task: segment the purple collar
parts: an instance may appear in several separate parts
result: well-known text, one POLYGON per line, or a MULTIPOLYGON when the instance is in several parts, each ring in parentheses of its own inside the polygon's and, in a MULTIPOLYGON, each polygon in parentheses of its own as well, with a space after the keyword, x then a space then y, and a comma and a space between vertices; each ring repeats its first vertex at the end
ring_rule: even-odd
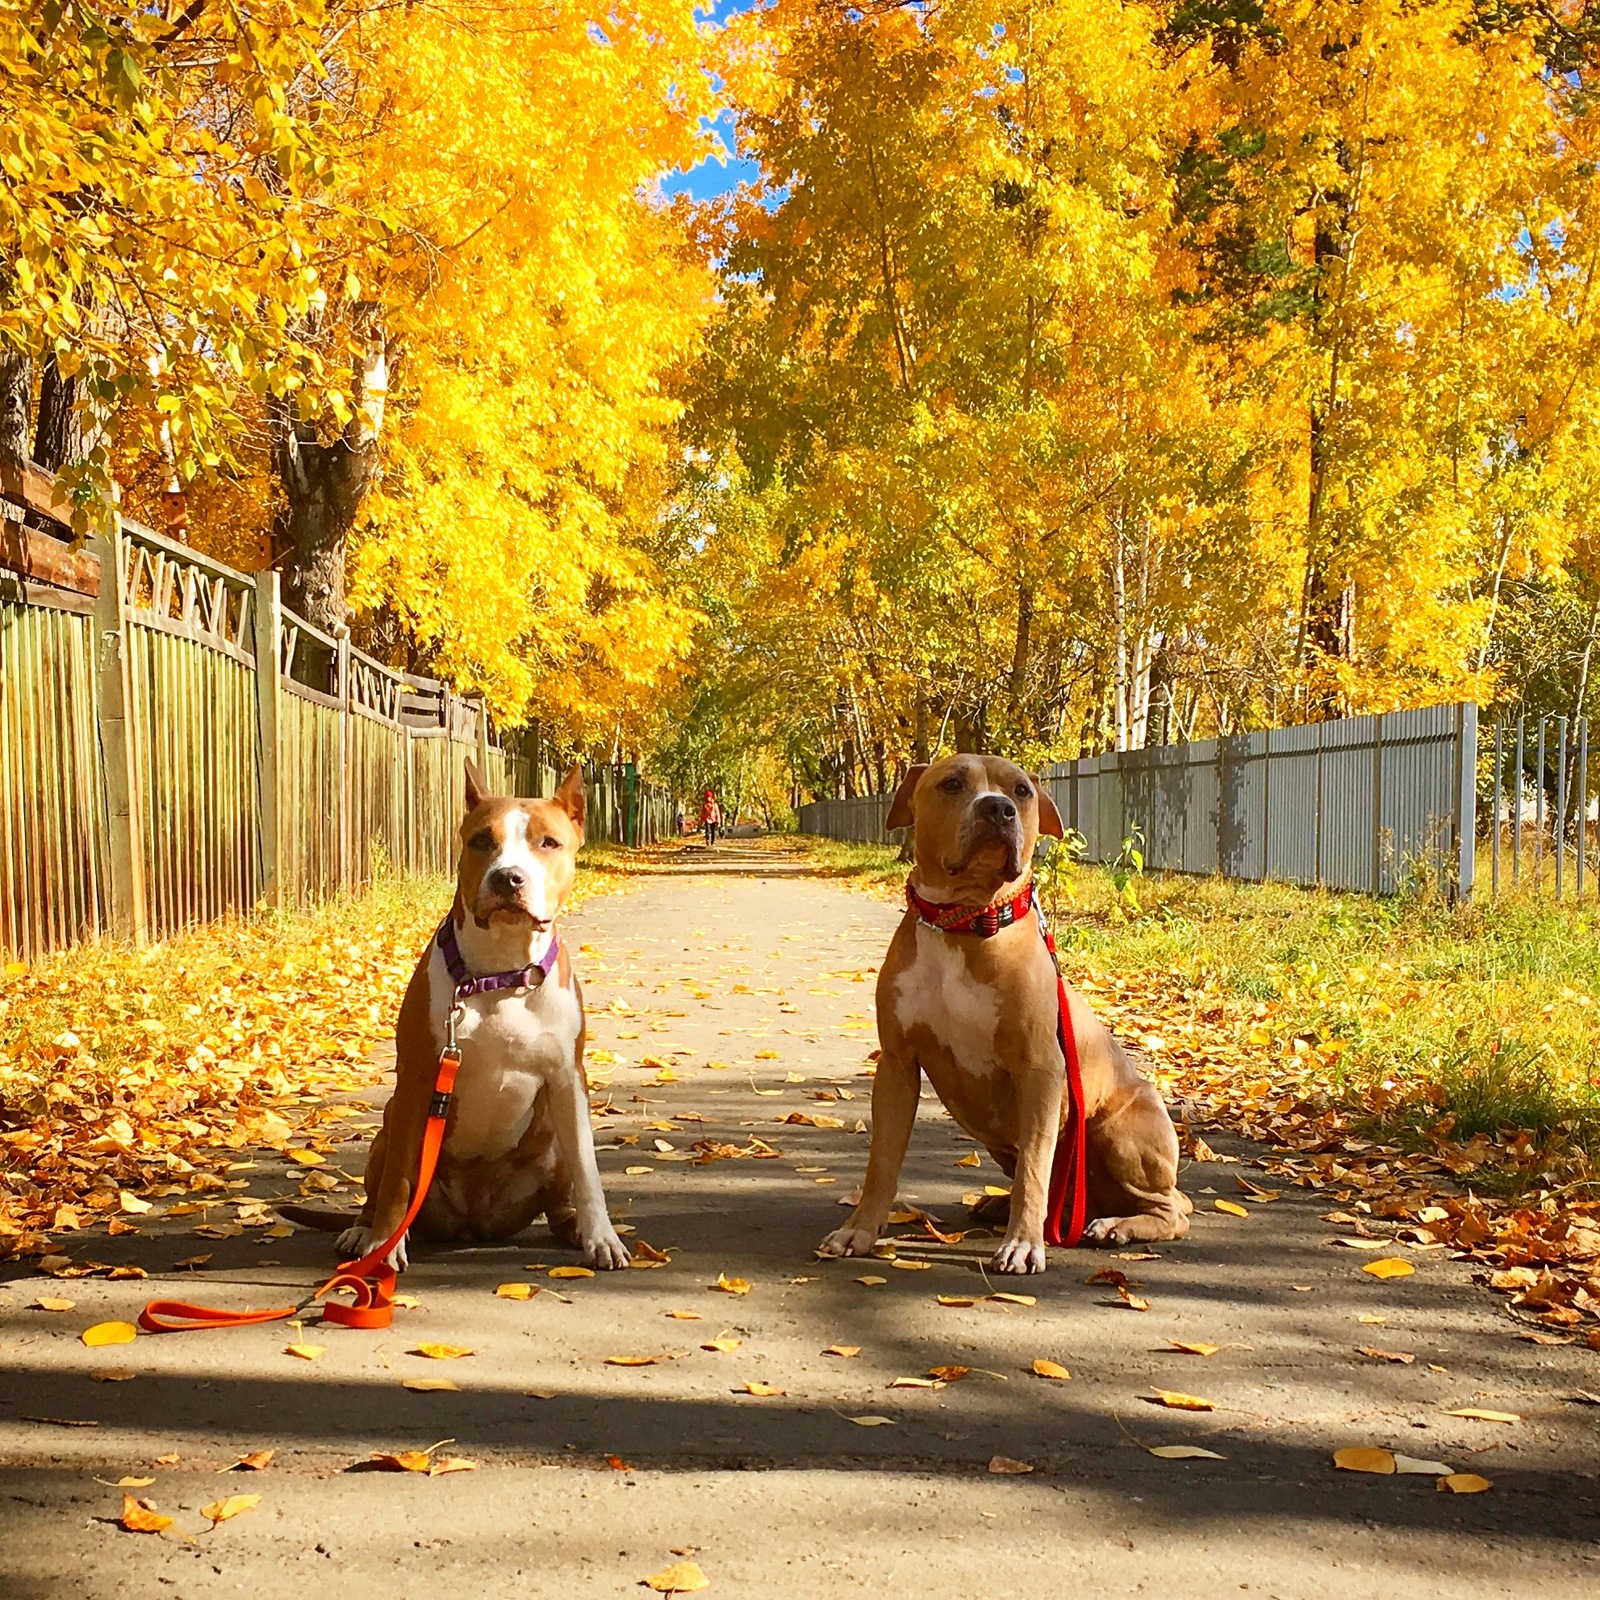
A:
POLYGON ((453 915, 447 915, 436 936, 436 942, 455 985, 455 996, 458 1001, 477 994, 512 989, 525 989, 541 986, 554 968, 559 953, 559 939, 553 930, 547 951, 538 962, 518 970, 475 977, 471 975, 461 954, 454 929, 453 915))

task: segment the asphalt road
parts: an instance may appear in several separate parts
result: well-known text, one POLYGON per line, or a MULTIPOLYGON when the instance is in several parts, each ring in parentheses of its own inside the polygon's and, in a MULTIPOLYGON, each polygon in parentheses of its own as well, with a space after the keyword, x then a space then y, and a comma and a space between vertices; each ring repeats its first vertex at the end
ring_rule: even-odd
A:
MULTIPOLYGON (((286 1355, 283 1325, 85 1349, 78 1334, 160 1292, 241 1305, 289 1299, 328 1267, 327 1235, 195 1237, 196 1217, 149 1218, 139 1236, 77 1240, 74 1255, 144 1266, 152 1280, 51 1282, 15 1267, 0 1288, 0 1595, 10 1600, 132 1600, 337 1592, 349 1597, 624 1596, 687 1552, 727 1600, 809 1600, 856 1593, 952 1600, 1011 1593, 1363 1599, 1600 1593, 1600 1410, 1572 1397, 1600 1389, 1600 1357, 1580 1347, 1538 1348, 1445 1252, 1407 1251, 1416 1273, 1384 1284, 1360 1270, 1373 1256, 1334 1245, 1329 1198, 1292 1189, 1233 1218, 1213 1198, 1243 1198, 1238 1173, 1270 1187, 1252 1148, 1207 1128, 1219 1162, 1189 1165, 1182 1181, 1199 1205, 1192 1236, 1143 1259, 1058 1251, 1042 1278, 993 1280, 983 1270, 993 1236, 899 1242, 894 1260, 817 1262, 811 1254, 865 1167, 873 973, 897 915, 893 908, 732 841, 586 907, 568 929, 587 987, 603 1170, 615 1217, 671 1264, 588 1279, 550 1279, 547 1268, 574 1260, 537 1227, 511 1247, 417 1250, 402 1288, 420 1300, 383 1334, 306 1327, 316 1360, 286 1355), (1377 1476, 1335 1470, 1334 1450, 1381 1447, 1489 1478, 1488 1492, 1445 1494, 1430 1474, 1377 1476), (369 1470, 371 1456, 444 1442, 433 1458, 467 1457, 477 1469, 436 1476, 369 1470), (160 1536, 119 1528, 123 1476, 176 1524, 160 1536), (210 1529, 200 1507, 246 1492, 260 1503, 210 1529), (1086 1278, 1102 1266, 1124 1271, 1142 1311, 1086 1278), (695 1141, 779 1152, 696 1162, 695 1141), (940 1387, 892 1386, 949 1365, 972 1370, 940 1387), (1206 1412, 1152 1404, 1158 1388, 1212 1401, 1206 1412), (1161 1459, 1149 1446, 1196 1445, 1223 1458, 1161 1459), (1444 1415, 1463 1406, 1517 1414, 1510 1425, 1444 1415), (243 1453, 276 1451, 264 1472, 225 1471, 243 1453), (457 1360, 408 1354, 423 1342, 470 1348, 457 1360), (29 1309, 40 1292, 72 1298, 70 1313, 29 1309), (450 1378, 454 1391, 408 1391, 416 1378, 450 1378), (1035 1377, 1035 1360, 1060 1363, 1069 1380, 1035 1377), (537 1285, 529 1300, 498 1297, 504 1283, 537 1285), (1172 1340, 1218 1346, 1209 1357, 1178 1351, 1172 1340), (1033 1470, 992 1472, 996 1456, 1033 1470)), ((967 1228, 962 1198, 1000 1175, 958 1164, 974 1146, 927 1100, 902 1189, 951 1231, 967 1228)), ((295 1194, 304 1171, 258 1152, 237 1200, 295 1194)), ((359 1175, 364 1148, 353 1142, 336 1159, 359 1175)))

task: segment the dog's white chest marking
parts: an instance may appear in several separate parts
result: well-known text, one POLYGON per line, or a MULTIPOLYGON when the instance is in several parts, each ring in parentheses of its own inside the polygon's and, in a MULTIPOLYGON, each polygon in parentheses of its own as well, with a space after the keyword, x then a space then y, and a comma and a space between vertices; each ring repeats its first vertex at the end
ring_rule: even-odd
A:
POLYGON ((951 1050, 960 1065, 971 1074, 987 1075, 997 1068, 995 1042, 1000 1013, 999 995, 993 986, 973 979, 953 936, 919 923, 915 931, 917 955, 895 982, 894 1013, 901 1028, 926 1027, 951 1050))
MULTIPOLYGON (((541 986, 522 992, 503 990, 468 998, 456 1029, 463 1057, 455 1092, 455 1112, 445 1148, 453 1160, 496 1159, 515 1149, 533 1120, 540 1096, 556 1075, 576 1073, 575 1052, 582 1019, 575 994, 559 985, 552 976, 541 986)), ((436 947, 429 965, 430 1002, 435 1048, 442 1050, 455 986, 436 947)))

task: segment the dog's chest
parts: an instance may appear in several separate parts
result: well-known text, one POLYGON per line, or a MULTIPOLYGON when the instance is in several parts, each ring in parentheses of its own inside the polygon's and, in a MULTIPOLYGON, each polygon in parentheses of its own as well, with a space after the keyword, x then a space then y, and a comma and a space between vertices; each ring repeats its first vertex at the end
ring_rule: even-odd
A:
MULTIPOLYGON (((455 1026, 462 1057, 445 1154, 453 1160, 493 1159, 509 1153, 521 1142, 538 1112, 541 1095, 555 1074, 576 1072, 576 1043, 582 1022, 577 996, 553 980, 521 993, 509 990, 469 997, 455 1026)), ((443 1048, 454 987, 437 952, 430 973, 430 996, 437 1047, 443 1048)))
POLYGON ((916 929, 915 957, 895 980, 892 996, 895 1021, 905 1033, 924 1028, 949 1050, 958 1066, 971 1074, 988 1075, 997 1065, 995 1042, 1000 1019, 1000 997, 994 985, 974 977, 953 938, 921 924, 916 929))

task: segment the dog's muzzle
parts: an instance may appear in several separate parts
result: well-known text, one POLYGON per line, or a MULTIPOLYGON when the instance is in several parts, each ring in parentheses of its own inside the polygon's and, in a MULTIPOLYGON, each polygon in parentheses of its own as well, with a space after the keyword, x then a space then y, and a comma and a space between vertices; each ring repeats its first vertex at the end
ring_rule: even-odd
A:
POLYGON ((1023 850, 1023 829, 1021 815, 1013 800, 1002 794, 987 794, 978 798, 973 805, 971 834, 974 851, 995 844, 1005 851, 1005 880, 1016 878, 1021 871, 1023 850))

